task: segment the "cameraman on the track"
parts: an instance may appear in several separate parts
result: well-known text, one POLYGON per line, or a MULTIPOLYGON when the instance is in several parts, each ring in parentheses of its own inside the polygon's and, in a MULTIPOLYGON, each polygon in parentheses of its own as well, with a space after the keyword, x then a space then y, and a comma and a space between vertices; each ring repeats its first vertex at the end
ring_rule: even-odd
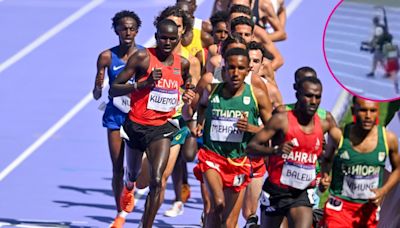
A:
POLYGON ((390 42, 391 38, 390 39, 390 34, 388 33, 386 25, 381 24, 378 16, 373 17, 374 31, 372 39, 369 43, 370 49, 370 50, 373 54, 373 60, 371 72, 366 75, 369 77, 373 77, 378 63, 380 63, 383 68, 384 66, 384 55, 382 51, 383 46, 386 42, 390 42))

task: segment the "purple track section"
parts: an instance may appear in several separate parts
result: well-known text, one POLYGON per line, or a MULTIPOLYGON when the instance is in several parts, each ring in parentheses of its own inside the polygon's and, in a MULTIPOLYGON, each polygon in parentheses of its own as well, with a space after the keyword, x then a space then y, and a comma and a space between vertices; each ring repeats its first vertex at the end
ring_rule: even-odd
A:
MULTIPOLYGON (((0 113, 3 121, 0 136, 1 153, 0 170, 2 170, 34 142, 87 94, 93 87, 97 55, 103 50, 115 45, 119 41, 111 29, 111 18, 118 10, 129 9, 136 11, 144 22, 137 37, 137 42, 142 45, 154 34, 153 19, 164 6, 175 2, 158 0, 141 1, 115 0, 106 1, 85 15, 0 74, 0 113)), ((92 101, 69 122, 58 131, 4 179, 0 183, 0 226, 6 227, 27 224, 52 225, 52 227, 107 227, 116 214, 111 188, 111 164, 108 153, 106 131, 101 125, 102 112, 97 109, 99 102, 92 101)), ((294 93, 292 89, 293 73, 299 66, 309 65, 316 69, 324 85, 322 107, 331 109, 342 89, 334 80, 325 65, 322 49, 322 36, 326 19, 338 1, 304 0, 287 20, 288 40, 277 44, 285 59, 285 64, 277 73, 277 80, 285 101, 289 103, 295 100, 294 93)), ((45 32, 89 2, 88 0, 65 1, 35 0, 5 0, 0 2, 0 19, 9 23, 0 23, 0 28, 8 34, 0 37, 0 62, 4 61, 45 32)), ((192 196, 185 208, 184 215, 174 218, 163 217, 163 212, 170 207, 174 197, 170 181, 164 202, 155 221, 155 227, 186 227, 199 225, 202 204, 199 186, 191 171, 189 178, 192 189, 192 196)), ((138 202, 134 213, 128 215, 126 227, 135 227, 140 219, 144 202, 143 198, 138 202)), ((197 10, 197 16, 204 19, 209 17, 212 5, 206 0, 197 10)), ((243 226, 244 222, 240 217, 239 226, 243 226)), ((190 163, 189 170, 194 166, 190 163)))

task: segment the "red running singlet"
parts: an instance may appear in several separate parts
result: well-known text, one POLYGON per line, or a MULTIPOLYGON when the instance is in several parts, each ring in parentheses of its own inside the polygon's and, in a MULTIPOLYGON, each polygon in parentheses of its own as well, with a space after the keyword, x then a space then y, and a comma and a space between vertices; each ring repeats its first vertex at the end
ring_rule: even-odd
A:
POLYGON ((273 184, 279 187, 289 189, 287 188, 306 189, 315 186, 316 172, 315 168, 318 156, 321 155, 323 147, 323 133, 319 117, 316 113, 313 118, 314 124, 314 128, 311 133, 306 133, 302 130, 292 110, 287 112, 288 122, 288 130, 285 136, 285 142, 291 141, 293 144, 293 149, 289 154, 285 154, 270 156, 267 168, 269 175, 269 181, 273 184))
POLYGON ((153 48, 147 48, 150 60, 149 66, 145 75, 139 81, 143 81, 147 79, 154 69, 161 68, 162 72, 162 77, 153 88, 147 88, 137 91, 131 92, 131 109, 129 113, 129 117, 132 121, 142 125, 153 126, 159 126, 165 124, 168 118, 171 118, 177 109, 175 109, 179 102, 179 89, 183 83, 181 72, 181 58, 179 55, 173 54, 173 64, 170 66, 166 66, 161 63, 156 56, 155 49, 153 48))

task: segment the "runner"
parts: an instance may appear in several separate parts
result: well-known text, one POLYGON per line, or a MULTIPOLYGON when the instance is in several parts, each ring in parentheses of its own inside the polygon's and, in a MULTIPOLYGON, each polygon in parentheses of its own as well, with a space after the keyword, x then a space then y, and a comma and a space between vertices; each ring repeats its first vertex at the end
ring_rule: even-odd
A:
MULTIPOLYGON (((398 182, 400 178, 400 158, 398 154, 398 140, 395 134, 387 130, 381 125, 377 124, 379 106, 378 102, 370 101, 355 97, 353 97, 353 104, 352 111, 356 122, 346 125, 344 129, 344 139, 337 154, 327 152, 325 161, 330 165, 333 160, 332 175, 332 181, 330 187, 330 197, 326 204, 324 214, 324 221, 326 226, 331 227, 377 227, 379 219, 379 212, 381 203, 384 197, 398 182), (383 178, 385 163, 385 159, 389 159, 392 165, 392 172, 385 183, 383 178)), ((329 165, 327 169, 323 169, 324 176, 329 174, 329 165)))
MULTIPOLYGON (((107 69, 107 74, 109 78, 109 84, 112 84, 118 73, 122 71, 130 55, 138 49, 144 48, 135 44, 135 38, 141 25, 141 20, 135 12, 123 10, 115 14, 115 15, 112 19, 112 26, 119 39, 119 45, 106 50, 100 53, 97 62, 97 71, 95 83, 95 87, 93 90, 93 97, 97 100, 102 96, 102 92, 104 81, 105 72, 107 69)), ((124 152, 124 145, 120 136, 119 129, 124 122, 127 115, 125 110, 118 109, 114 104, 114 99, 109 99, 103 117, 103 127, 107 128, 107 133, 110 155, 113 169, 112 186, 118 213, 111 227, 121 227, 125 220, 126 212, 131 212, 134 205, 133 198, 130 199, 127 207, 121 207, 120 200, 123 187, 123 182, 124 170, 123 166, 124 152)))
MULTIPOLYGON (((244 189, 250 181, 250 164, 244 150, 247 141, 251 139, 252 133, 259 131, 258 122, 260 116, 264 123, 270 117, 271 103, 266 99, 265 86, 261 80, 253 81, 252 85, 244 84, 244 78, 249 74, 249 59, 247 49, 233 48, 224 53, 225 65, 222 70, 224 79, 224 83, 209 85, 205 88, 199 101, 198 120, 197 128, 194 134, 200 136, 204 125, 204 133, 203 137, 204 145, 198 153, 199 162, 196 168, 195 176, 206 184, 211 203, 211 209, 205 220, 205 227, 236 227, 239 214, 242 204, 244 189)), ((187 104, 184 108, 184 114, 191 116, 191 110, 187 104)))
POLYGON ((162 177, 167 164, 170 152, 170 144, 173 135, 178 129, 167 120, 173 116, 176 107, 179 101, 179 89, 189 77, 189 62, 185 59, 173 53, 174 48, 179 44, 178 28, 174 21, 167 19, 159 22, 156 27, 157 31, 155 35, 157 44, 156 48, 150 48, 138 51, 130 57, 126 67, 117 77, 111 87, 110 91, 110 95, 114 97, 130 93, 132 98, 131 107, 127 120, 124 125, 124 129, 130 139, 126 144, 133 150, 128 154, 128 166, 127 181, 125 187, 129 192, 133 193, 134 183, 141 167, 142 157, 145 150, 150 166, 150 190, 146 200, 145 209, 142 220, 144 227, 152 227, 153 222, 160 205, 160 194, 162 190, 162 177), (135 84, 124 84, 135 74, 135 84))
POLYGON ((288 112, 278 113, 273 116, 260 132, 256 134, 248 145, 247 150, 249 154, 267 156, 269 156, 267 167, 269 176, 263 186, 263 192, 261 200, 261 227, 280 227, 284 216, 288 217, 289 227, 311 227, 312 223, 313 189, 315 185, 316 173, 316 163, 317 159, 322 153, 323 134, 327 131, 332 138, 334 142, 338 144, 341 137, 341 133, 332 117, 328 120, 320 119, 316 113, 321 100, 322 89, 322 85, 319 79, 312 77, 305 77, 298 84, 298 89, 296 92, 297 101, 294 109, 288 112), (271 147, 265 144, 272 139, 271 147))

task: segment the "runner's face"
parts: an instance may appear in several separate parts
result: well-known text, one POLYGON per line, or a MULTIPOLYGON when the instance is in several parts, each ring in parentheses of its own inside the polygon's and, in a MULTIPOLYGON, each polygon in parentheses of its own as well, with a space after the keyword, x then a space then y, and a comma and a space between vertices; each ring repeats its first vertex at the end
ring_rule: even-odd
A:
POLYGON ((226 40, 226 39, 228 36, 229 30, 228 32, 227 24, 224 22, 219 22, 213 29, 213 36, 215 43, 220 43, 222 41, 226 40))
POLYGON ((175 22, 178 28, 178 35, 179 35, 178 39, 182 39, 181 38, 185 31, 184 28, 183 23, 183 19, 180 17, 172 16, 168 16, 167 19, 169 19, 175 22))
POLYGON ((118 24, 115 29, 115 31, 119 37, 120 43, 120 44, 128 46, 131 46, 134 42, 135 36, 137 35, 138 31, 137 25, 136 21, 132 18, 128 17, 125 17, 120 19, 118 24))
POLYGON ((164 25, 166 26, 161 26, 156 34, 156 40, 158 49, 167 55, 172 53, 172 52, 179 42, 178 35, 178 31, 177 26, 171 25, 164 25))
POLYGON ((236 25, 234 31, 231 33, 235 33, 239 35, 244 39, 247 44, 250 43, 253 38, 253 34, 252 31, 251 26, 243 24, 238 24, 240 25, 236 25))
POLYGON ((357 98, 353 108, 353 113, 356 119, 356 124, 362 127, 362 129, 367 130, 371 130, 372 128, 376 123, 376 122, 378 115, 379 106, 378 102, 371 101, 358 98, 357 98))
POLYGON ((300 107, 301 111, 308 115, 314 115, 318 108, 321 101, 322 88, 321 85, 312 83, 310 82, 304 82, 302 85, 303 88, 300 88, 298 92, 298 100, 300 107))
POLYGON ((246 56, 238 55, 232 55, 234 56, 229 56, 225 61, 225 68, 224 66, 225 72, 225 82, 227 82, 232 88, 237 90, 238 89, 243 85, 244 80, 247 75, 249 71, 249 61, 247 57, 246 56))
POLYGON ((249 51, 250 61, 250 71, 251 71, 256 74, 258 73, 262 63, 263 58, 262 53, 261 51, 257 49, 258 50, 251 50, 249 51))

